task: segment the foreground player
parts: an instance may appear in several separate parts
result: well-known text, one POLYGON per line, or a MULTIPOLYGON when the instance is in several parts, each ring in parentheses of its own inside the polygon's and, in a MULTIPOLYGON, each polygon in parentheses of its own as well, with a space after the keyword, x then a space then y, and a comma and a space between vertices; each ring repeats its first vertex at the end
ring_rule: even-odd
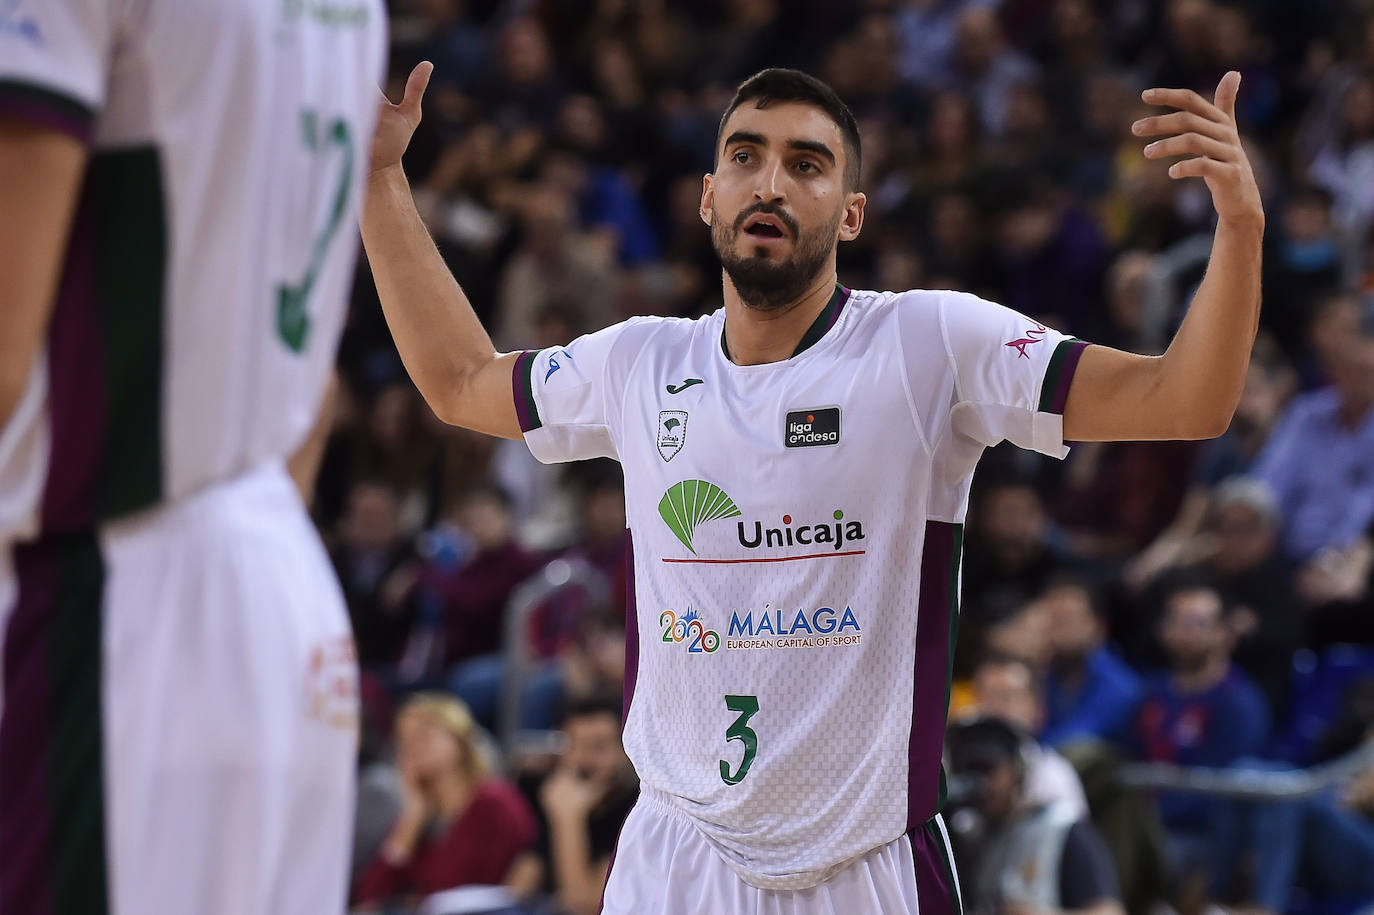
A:
POLYGON ((705 177, 700 210, 724 269, 724 309, 696 321, 640 317, 541 352, 498 355, 425 233, 398 162, 416 124, 430 67, 420 66, 399 106, 382 106, 362 229, 386 315, 410 374, 440 419, 525 442, 543 462, 612 456, 624 464, 632 578, 627 654, 625 745, 642 781, 641 799, 625 822, 604 895, 605 912, 621 913, 953 912, 959 905, 943 824, 941 754, 957 608, 962 527, 972 474, 983 449, 1004 439, 1062 458, 1066 440, 1205 438, 1224 431, 1238 399, 1257 322, 1263 211, 1233 120, 1239 73, 1223 78, 1214 105, 1185 90, 1151 90, 1145 101, 1180 109, 1136 124, 1137 134, 1169 136, 1145 149, 1148 157, 1188 155, 1170 174, 1205 177, 1220 217, 1208 273, 1168 354, 1149 358, 1081 344, 997 305, 954 292, 880 293, 846 289, 835 281, 835 243, 857 237, 863 224, 859 139, 853 116, 828 87, 797 71, 767 70, 744 82, 722 120, 715 171, 705 177))
POLYGON ((0 3, 0 634, 3 644, 0 738, 0 911, 8 915, 128 915, 340 912, 345 905, 356 733, 356 672, 347 617, 329 563, 283 464, 312 426, 332 364, 357 247, 354 228, 385 55, 385 12, 380 0, 310 3, 279 0, 21 0, 0 3))

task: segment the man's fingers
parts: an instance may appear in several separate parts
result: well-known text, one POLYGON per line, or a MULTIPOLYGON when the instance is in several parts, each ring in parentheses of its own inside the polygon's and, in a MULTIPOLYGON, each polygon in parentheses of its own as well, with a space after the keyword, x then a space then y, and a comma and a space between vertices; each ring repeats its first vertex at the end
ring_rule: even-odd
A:
POLYGON ((1132 124, 1132 132, 1137 136, 1179 135, 1190 132, 1200 134, 1224 142, 1232 139, 1231 130, 1224 124, 1201 116, 1189 111, 1179 111, 1168 114, 1143 118, 1132 124))
POLYGON ((1227 72, 1222 78, 1218 85, 1215 95, 1215 106, 1235 124, 1235 105, 1241 81, 1241 74, 1237 71, 1232 70, 1227 72))
POLYGON ((428 61, 423 61, 415 67, 407 79, 404 96, 399 106, 407 115, 412 115, 418 120, 420 114, 421 102, 434 68, 432 63, 428 61))
POLYGON ((1188 133, 1157 141, 1146 146, 1144 152, 1146 158, 1157 159, 1183 155, 1201 155, 1224 162, 1234 162, 1237 158, 1237 150, 1233 145, 1196 133, 1188 133))
POLYGON ((1210 120, 1219 120, 1224 117, 1220 110, 1191 89, 1152 88, 1142 92, 1142 98, 1147 104, 1172 107, 1190 111, 1210 120))
POLYGON ((1223 179, 1233 176, 1240 167, 1237 163, 1220 161, 1207 157, 1197 157, 1176 163, 1169 167, 1168 173, 1171 178, 1179 179, 1191 177, 1197 177, 1223 179))

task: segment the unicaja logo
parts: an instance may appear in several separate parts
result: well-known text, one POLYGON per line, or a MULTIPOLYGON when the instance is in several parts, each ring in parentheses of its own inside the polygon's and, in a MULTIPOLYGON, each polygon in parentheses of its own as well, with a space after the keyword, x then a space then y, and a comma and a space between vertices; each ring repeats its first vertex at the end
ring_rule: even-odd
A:
POLYGON ((741 516, 741 512, 732 499, 716 485, 702 480, 687 480, 670 487, 660 501, 658 508, 660 515, 669 528, 694 556, 693 537, 696 530, 701 524, 720 519, 741 516))
POLYGON ((761 521, 754 521, 751 529, 747 527, 745 522, 737 522, 738 541, 744 548, 810 546, 823 544, 836 552, 847 543, 865 539, 862 523, 856 520, 844 521, 844 511, 837 509, 832 513, 833 523, 823 523, 794 525, 792 516, 788 513, 782 516, 782 527, 765 527, 761 521))

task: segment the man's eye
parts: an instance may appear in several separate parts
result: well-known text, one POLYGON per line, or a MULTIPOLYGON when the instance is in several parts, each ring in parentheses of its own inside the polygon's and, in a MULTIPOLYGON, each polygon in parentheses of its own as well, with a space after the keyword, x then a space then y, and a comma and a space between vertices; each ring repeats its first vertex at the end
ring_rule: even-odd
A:
POLYGON ((805 172, 813 172, 817 170, 816 164, 808 160, 803 160, 797 164, 799 169, 805 172))
POLYGON ((743 164, 749 159, 749 153, 746 151, 737 151, 732 158, 739 164, 743 164))

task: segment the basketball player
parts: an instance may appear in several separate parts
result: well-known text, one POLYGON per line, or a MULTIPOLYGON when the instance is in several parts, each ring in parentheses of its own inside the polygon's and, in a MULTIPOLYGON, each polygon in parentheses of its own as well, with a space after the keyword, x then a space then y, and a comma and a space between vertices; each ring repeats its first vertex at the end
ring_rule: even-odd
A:
POLYGON ((430 67, 420 66, 397 107, 384 106, 374 148, 362 231, 387 318, 411 376, 438 415, 449 423, 524 441, 542 462, 613 456, 624 464, 631 561, 624 743, 642 781, 641 798, 624 824, 605 890, 604 911, 618 913, 955 912, 959 896, 943 824, 941 755, 959 591, 959 555, 971 478, 982 450, 1002 440, 1062 458, 1069 440, 1206 438, 1225 430, 1239 396, 1258 317, 1262 207, 1234 122, 1239 73, 1224 76, 1211 103, 1186 90, 1150 90, 1144 100, 1176 110, 1136 123, 1136 134, 1166 136, 1145 148, 1147 158, 1182 156, 1170 176, 1205 178, 1219 217, 1209 270, 1168 353, 1151 359, 1078 342, 998 305, 952 291, 873 292, 846 288, 836 280, 835 244, 857 238, 863 225, 859 136, 852 113, 829 87, 798 71, 766 70, 743 83, 721 121, 714 172, 704 177, 700 211, 724 270, 724 308, 698 320, 639 317, 542 352, 498 354, 425 234, 398 162, 417 121, 430 67))
POLYGON ((0 636, 4 637, 0 723, 0 912, 10 915, 339 912, 345 904, 356 733, 356 669, 348 622, 330 566, 284 465, 312 427, 333 361, 357 247, 354 230, 386 50, 385 10, 379 0, 3 0, 0 4, 0 636))

